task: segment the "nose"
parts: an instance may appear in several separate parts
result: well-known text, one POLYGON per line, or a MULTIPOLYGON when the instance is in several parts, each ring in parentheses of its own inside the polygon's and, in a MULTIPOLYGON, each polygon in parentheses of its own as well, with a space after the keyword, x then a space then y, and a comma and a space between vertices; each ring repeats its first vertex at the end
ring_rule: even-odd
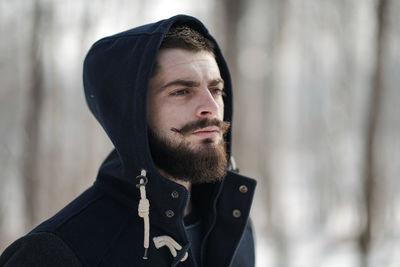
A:
POLYGON ((218 114, 222 111, 219 109, 223 108, 214 97, 208 89, 204 89, 198 96, 198 101, 196 109, 196 116, 200 118, 213 117, 218 117, 218 114))

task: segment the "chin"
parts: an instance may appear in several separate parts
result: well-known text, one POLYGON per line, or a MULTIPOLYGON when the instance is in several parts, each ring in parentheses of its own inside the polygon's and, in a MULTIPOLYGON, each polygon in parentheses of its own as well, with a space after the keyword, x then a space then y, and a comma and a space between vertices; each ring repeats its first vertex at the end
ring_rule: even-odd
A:
POLYGON ((201 144, 210 145, 216 145, 220 143, 220 142, 211 138, 207 138, 203 140, 202 139, 201 144))
POLYGON ((220 143, 220 141, 216 141, 216 140, 209 138, 205 138, 207 139, 204 139, 195 144, 192 143, 190 146, 193 150, 201 150, 206 149, 213 148, 217 147, 220 143))

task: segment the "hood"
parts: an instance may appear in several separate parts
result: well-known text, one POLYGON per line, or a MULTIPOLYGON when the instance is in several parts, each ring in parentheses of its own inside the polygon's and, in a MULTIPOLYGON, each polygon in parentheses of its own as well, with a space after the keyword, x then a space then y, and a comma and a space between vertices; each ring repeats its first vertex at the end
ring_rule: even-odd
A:
MULTIPOLYGON (((232 122, 232 92, 230 75, 226 63, 216 42, 202 23, 194 17, 183 15, 178 15, 168 19, 145 25, 104 38, 93 44, 84 61, 83 78, 86 99, 90 110, 109 136, 115 148, 104 162, 99 172, 108 173, 117 178, 130 180, 140 174, 140 169, 145 169, 151 173, 159 175, 151 156, 147 134, 146 111, 146 98, 149 81, 159 48, 164 36, 172 25, 178 25, 185 24, 193 28, 215 43, 215 50, 216 60, 220 70, 221 76, 225 82, 226 97, 224 99, 224 120, 232 122)), ((226 136, 228 158, 230 157, 231 145, 231 132, 230 128, 226 136)))

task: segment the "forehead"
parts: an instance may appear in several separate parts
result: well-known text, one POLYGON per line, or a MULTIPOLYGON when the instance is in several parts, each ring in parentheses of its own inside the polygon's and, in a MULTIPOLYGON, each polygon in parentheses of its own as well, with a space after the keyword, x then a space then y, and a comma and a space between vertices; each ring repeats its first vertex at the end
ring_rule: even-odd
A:
POLYGON ((156 76, 171 76, 169 75, 177 76, 194 76, 198 75, 207 76, 211 76, 208 78, 213 79, 220 78, 220 72, 214 56, 212 53, 205 51, 194 52, 178 48, 169 48, 160 50, 157 56, 157 71, 156 76))

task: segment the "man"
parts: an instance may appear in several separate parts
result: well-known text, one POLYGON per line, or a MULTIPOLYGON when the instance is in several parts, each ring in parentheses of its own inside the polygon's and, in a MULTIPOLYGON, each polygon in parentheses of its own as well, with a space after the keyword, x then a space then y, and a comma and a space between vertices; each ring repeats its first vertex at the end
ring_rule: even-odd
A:
POLYGON ((108 134, 115 147, 101 166, 95 184, 54 216, 14 243, 0 257, 0 266, 239 266, 254 266, 254 249, 252 231, 248 218, 256 181, 227 170, 231 144, 232 90, 228 68, 215 41, 200 22, 192 17, 180 15, 152 24, 146 25, 102 39, 95 43, 87 55, 84 65, 84 87, 89 108, 108 134))

